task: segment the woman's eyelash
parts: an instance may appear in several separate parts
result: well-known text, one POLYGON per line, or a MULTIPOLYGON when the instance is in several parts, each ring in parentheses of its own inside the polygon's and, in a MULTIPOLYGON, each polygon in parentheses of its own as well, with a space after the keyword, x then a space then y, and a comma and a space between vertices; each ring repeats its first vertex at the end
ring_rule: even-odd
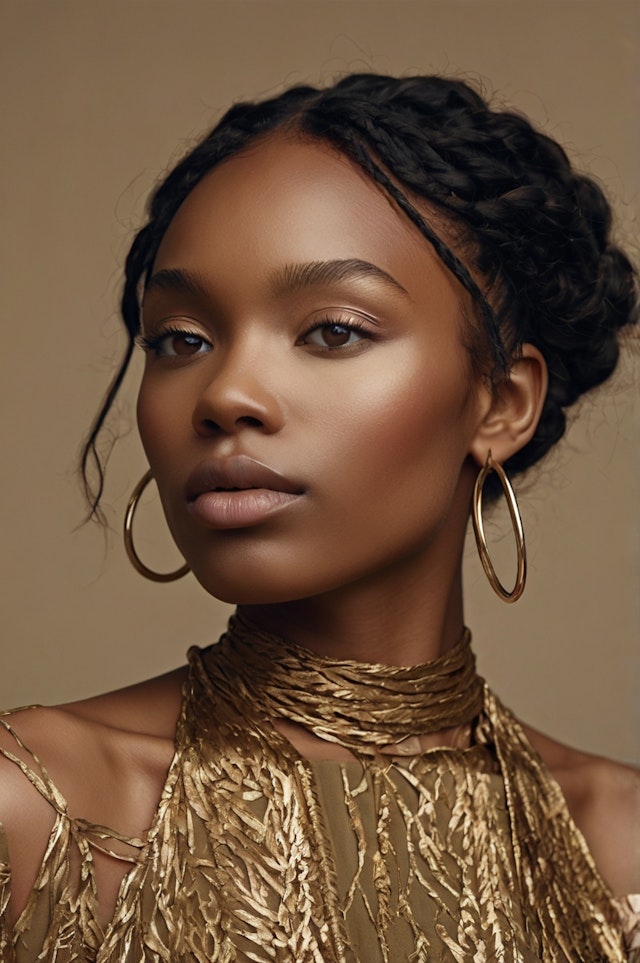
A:
POLYGON ((136 347, 140 348, 144 351, 152 351, 157 347, 158 339, 157 337, 149 337, 141 333, 136 335, 134 340, 136 347))
MULTIPOLYGON (((301 334, 300 343, 314 343, 307 341, 314 332, 325 330, 339 329, 345 332, 361 334, 363 339, 375 337, 368 324, 352 315, 347 319, 328 315, 315 321, 301 334)), ((207 344, 207 339, 195 332, 178 326, 171 326, 156 334, 145 335, 141 333, 136 336, 135 341, 136 345, 146 352, 159 357, 163 356, 162 347, 172 338, 191 338, 207 344)), ((353 346, 346 344, 326 344, 315 346, 330 350, 337 350, 341 348, 353 346)))
MULTIPOLYGON (((315 332, 325 329, 338 328, 350 332, 355 332, 360 334, 364 337, 374 338, 374 334, 370 329, 369 325, 365 321, 351 315, 348 319, 337 317, 326 316, 326 317, 314 321, 303 333, 301 337, 302 342, 315 332)), ((331 350, 331 346, 327 345, 326 347, 331 350)))
POLYGON ((189 337, 200 340, 204 343, 206 339, 195 332, 175 326, 163 329, 159 334, 151 335, 138 334, 135 339, 136 345, 145 351, 159 356, 161 353, 160 349, 165 341, 172 337, 189 337))

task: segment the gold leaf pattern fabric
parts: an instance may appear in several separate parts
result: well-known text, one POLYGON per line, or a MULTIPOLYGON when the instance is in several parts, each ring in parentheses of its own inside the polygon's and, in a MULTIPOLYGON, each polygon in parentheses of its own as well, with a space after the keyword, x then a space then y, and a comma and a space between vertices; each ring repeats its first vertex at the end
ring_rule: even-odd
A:
MULTIPOLYGON (((361 754, 351 763, 308 762, 275 730, 267 714, 232 685, 217 685, 216 666, 230 678, 223 645, 190 652, 190 673, 176 736, 176 751, 152 825, 144 840, 126 838, 73 817, 37 759, 30 765, 5 750, 57 812, 34 891, 13 932, 0 922, 0 959, 5 963, 160 963, 390 963, 432 961, 440 963, 610 963, 637 960, 638 903, 617 904, 599 876, 582 837, 569 816, 562 794, 514 719, 487 688, 470 749, 433 749, 408 758, 361 754), (113 920, 104 931, 100 926, 91 850, 95 846, 127 853, 132 863, 124 878, 113 920)), ((0 912, 8 900, 10 876, 6 846, 0 833, 0 912)), ((10 714, 0 718, 10 730, 10 714)))
POLYGON ((218 645, 209 649, 204 663, 215 684, 216 695, 236 705, 240 711, 245 702, 258 706, 271 718, 280 718, 299 723, 319 737, 365 754, 377 755, 424 734, 462 726, 477 717, 483 705, 483 680, 478 676, 468 628, 451 649, 427 663, 403 666, 321 657, 288 639, 265 632, 241 613, 230 618, 229 629, 218 645))

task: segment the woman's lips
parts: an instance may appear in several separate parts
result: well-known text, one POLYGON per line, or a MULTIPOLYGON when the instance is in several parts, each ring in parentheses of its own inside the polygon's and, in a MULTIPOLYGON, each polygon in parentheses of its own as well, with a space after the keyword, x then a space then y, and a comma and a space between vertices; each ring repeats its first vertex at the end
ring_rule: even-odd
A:
POLYGON ((199 521, 212 528, 240 528, 254 525, 294 503, 305 492, 302 486, 262 463, 245 455, 237 455, 222 459, 209 459, 199 464, 189 476, 186 486, 186 497, 189 510, 199 521))
POLYGON ((213 528, 242 528, 254 525, 264 520, 283 508, 298 500, 301 496, 267 489, 249 489, 247 490, 204 492, 188 505, 190 512, 200 521, 213 528))

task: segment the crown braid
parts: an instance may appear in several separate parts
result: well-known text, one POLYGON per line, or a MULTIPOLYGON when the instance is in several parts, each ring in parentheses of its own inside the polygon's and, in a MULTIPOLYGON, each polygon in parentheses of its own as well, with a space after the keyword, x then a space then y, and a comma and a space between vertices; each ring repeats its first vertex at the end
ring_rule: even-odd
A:
POLYGON ((135 237, 127 259, 121 309, 129 337, 128 348, 90 432, 82 457, 82 472, 92 513, 97 509, 103 485, 103 468, 97 450, 97 439, 127 369, 139 323, 139 296, 167 227, 185 198, 210 170, 261 137, 281 128, 329 142, 363 169, 415 225, 443 263, 470 294, 476 311, 468 344, 475 361, 493 383, 506 375, 522 344, 529 341, 543 353, 549 370, 549 386, 540 422, 532 440, 508 461, 512 475, 536 463, 565 432, 565 410, 584 392, 609 377, 618 359, 618 330, 638 320, 636 274, 626 255, 611 240, 611 208, 598 184, 573 169, 562 147, 518 114, 494 109, 465 82, 431 75, 401 79, 379 75, 354 74, 323 90, 301 85, 265 102, 236 104, 215 127, 160 183, 150 201, 148 222, 135 237), (446 239, 448 223, 456 237, 455 252, 446 239), (97 468, 97 485, 89 483, 89 462, 97 468))

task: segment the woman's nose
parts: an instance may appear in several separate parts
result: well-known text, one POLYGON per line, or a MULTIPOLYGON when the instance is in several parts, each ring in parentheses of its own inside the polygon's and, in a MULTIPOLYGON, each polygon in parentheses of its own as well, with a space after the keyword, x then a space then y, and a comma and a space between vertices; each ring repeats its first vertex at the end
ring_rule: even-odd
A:
POLYGON ((273 386, 273 379, 269 376, 268 365, 254 356, 250 357, 229 357, 220 361, 215 371, 201 390, 194 407, 193 422, 196 432, 202 435, 223 434, 233 434, 247 427, 257 428, 269 434, 279 431, 283 424, 283 415, 281 403, 273 386))

